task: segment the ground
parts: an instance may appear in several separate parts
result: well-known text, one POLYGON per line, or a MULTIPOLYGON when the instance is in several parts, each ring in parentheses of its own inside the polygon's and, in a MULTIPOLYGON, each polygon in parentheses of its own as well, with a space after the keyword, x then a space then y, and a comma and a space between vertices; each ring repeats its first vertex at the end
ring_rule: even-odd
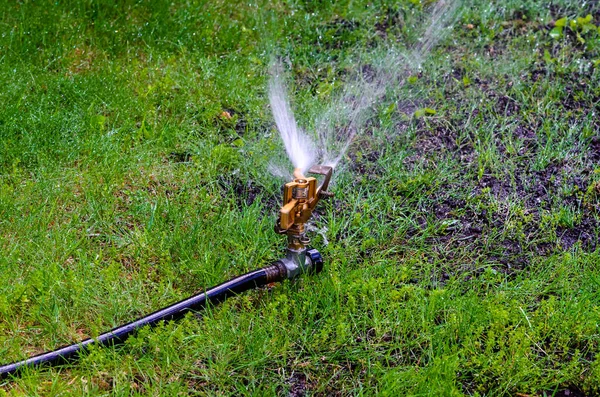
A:
MULTIPOLYGON (((140 332, 122 347, 95 349, 68 366, 27 370, 17 377, 0 381, 0 395, 374 395, 462 395, 575 396, 600 394, 600 293, 600 121, 600 7, 592 2, 464 1, 457 22, 405 85, 390 88, 352 144, 334 178, 334 199, 321 205, 315 215, 313 242, 326 259, 324 273, 244 294, 200 314, 140 332)), ((352 60, 381 48, 414 46, 433 1, 327 1, 242 2, 7 2, 0 18, 0 236, 0 354, 2 364, 92 336, 280 257, 285 243, 273 231, 283 180, 268 173, 270 159, 284 155, 266 95, 269 62, 278 55, 290 69, 290 96, 300 124, 309 127, 356 68, 352 60)), ((369 76, 368 62, 359 72, 369 76)))

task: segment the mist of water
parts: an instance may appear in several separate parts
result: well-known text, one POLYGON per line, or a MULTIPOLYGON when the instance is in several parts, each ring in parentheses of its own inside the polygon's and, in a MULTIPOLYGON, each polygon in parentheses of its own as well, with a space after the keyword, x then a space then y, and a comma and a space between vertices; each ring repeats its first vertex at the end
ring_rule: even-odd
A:
MULTIPOLYGON (((305 171, 316 162, 336 167, 341 162, 355 137, 363 131, 366 124, 373 115, 375 105, 383 99, 388 89, 397 89, 404 85, 407 78, 419 71, 430 52, 444 36, 458 16, 460 0, 441 0, 429 11, 427 19, 423 23, 424 29, 417 43, 407 50, 391 49, 384 51, 378 56, 372 54, 368 63, 356 62, 356 69, 341 91, 316 119, 314 123, 315 141, 298 127, 286 96, 281 65, 274 62, 272 69, 272 75, 269 88, 269 97, 274 117, 289 158, 295 168, 299 168, 305 171)), ((272 163, 270 169, 274 175, 288 175, 281 166, 272 163)))

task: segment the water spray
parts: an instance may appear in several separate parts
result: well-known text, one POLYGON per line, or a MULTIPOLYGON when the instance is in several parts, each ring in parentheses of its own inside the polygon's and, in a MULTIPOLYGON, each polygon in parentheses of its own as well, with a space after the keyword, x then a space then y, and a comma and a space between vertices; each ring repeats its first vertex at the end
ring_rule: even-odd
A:
POLYGON ((304 273, 319 273, 323 267, 323 259, 318 250, 307 247, 310 241, 305 232, 305 225, 309 220, 319 200, 333 195, 327 191, 333 169, 327 166, 317 165, 309 169, 308 173, 323 176, 319 186, 315 177, 305 177, 300 169, 294 171, 294 180, 284 185, 283 203, 275 227, 276 233, 288 235, 287 256, 267 266, 232 279, 198 294, 92 338, 88 339, 0 367, 0 378, 15 374, 25 368, 60 364, 75 360, 92 345, 103 346, 112 346, 123 342, 140 328, 146 326, 153 326, 165 321, 175 320, 181 318, 188 313, 203 309, 208 304, 216 304, 230 297, 252 289, 262 287, 269 284, 295 278, 304 273))

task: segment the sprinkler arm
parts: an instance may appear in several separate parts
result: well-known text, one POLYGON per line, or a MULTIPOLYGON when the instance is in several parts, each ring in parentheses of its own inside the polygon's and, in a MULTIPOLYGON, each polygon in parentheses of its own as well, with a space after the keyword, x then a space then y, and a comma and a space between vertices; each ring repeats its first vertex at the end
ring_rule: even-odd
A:
POLYGON ((315 165, 310 168, 308 172, 312 174, 319 175, 323 175, 324 177, 323 181, 317 189, 317 195, 318 199, 323 198, 328 198, 333 196, 333 193, 328 192, 327 189, 329 185, 333 170, 333 167, 324 165, 315 165))

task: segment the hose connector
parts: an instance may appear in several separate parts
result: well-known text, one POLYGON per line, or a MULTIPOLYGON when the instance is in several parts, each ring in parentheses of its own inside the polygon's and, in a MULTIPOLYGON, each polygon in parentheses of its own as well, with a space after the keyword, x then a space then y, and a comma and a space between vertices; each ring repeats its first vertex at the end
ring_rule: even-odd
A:
POLYGON ((283 265, 287 274, 287 279, 292 279, 304 273, 319 273, 323 268, 323 259, 318 250, 311 248, 307 248, 300 250, 288 249, 285 257, 275 263, 279 265, 283 265))

